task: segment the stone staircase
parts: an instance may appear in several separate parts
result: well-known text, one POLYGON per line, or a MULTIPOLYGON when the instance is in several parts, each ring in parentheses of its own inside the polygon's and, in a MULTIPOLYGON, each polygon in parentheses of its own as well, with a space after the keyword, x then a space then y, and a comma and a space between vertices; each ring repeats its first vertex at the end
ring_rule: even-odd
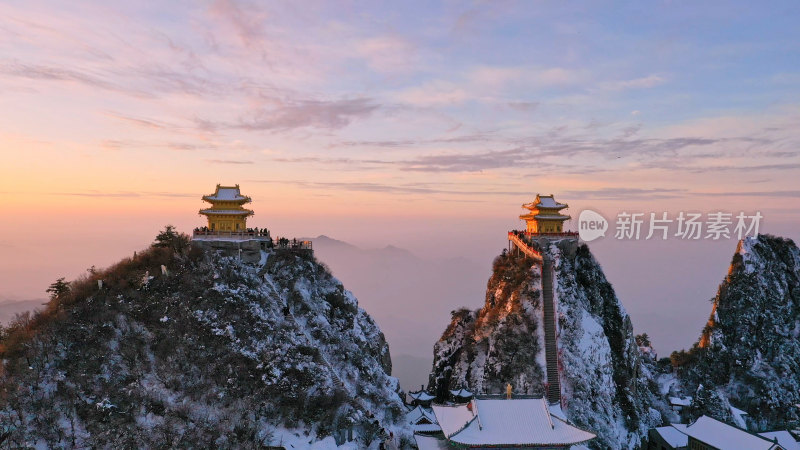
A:
POLYGON ((556 324, 556 317, 554 297, 554 277, 553 262, 548 256, 537 251, 529 245, 514 232, 509 232, 508 239, 520 251, 535 261, 540 263, 542 279, 543 317, 545 342, 546 372, 548 386, 546 397, 550 404, 560 404, 560 382, 556 324))
POLYGON ((558 361, 558 355, 556 331, 556 318, 553 291, 553 264, 551 259, 545 256, 542 263, 542 280, 544 323, 546 367, 548 386, 548 390, 546 394, 547 399, 550 404, 556 403, 560 403, 560 383, 558 361))

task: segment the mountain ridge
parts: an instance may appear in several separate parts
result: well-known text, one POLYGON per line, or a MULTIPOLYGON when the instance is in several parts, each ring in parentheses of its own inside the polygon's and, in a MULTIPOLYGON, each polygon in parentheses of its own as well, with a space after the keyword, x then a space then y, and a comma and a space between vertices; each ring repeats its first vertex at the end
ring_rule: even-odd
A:
POLYGON ((750 425, 761 430, 783 426, 789 421, 800 419, 794 405, 800 403, 800 272, 800 251, 793 240, 764 234, 754 237, 748 237, 740 241, 730 263, 728 271, 712 300, 712 309, 707 323, 694 347, 688 352, 678 352, 672 355, 677 363, 685 392, 696 397, 692 407, 692 415, 707 414, 720 420, 734 423, 729 411, 731 405, 748 412, 750 425))
POLYGON ((408 441, 408 431, 398 422, 404 413, 398 382, 392 377, 388 345, 376 324, 358 305, 356 298, 306 251, 275 251, 264 255, 262 266, 249 266, 232 258, 215 256, 196 249, 152 248, 71 284, 72 290, 51 300, 46 309, 4 329, 0 349, 3 361, 0 376, 7 395, 0 399, 0 436, 14 447, 40 442, 47 446, 125 446, 146 447, 214 445, 221 448, 272 445, 304 435, 306 440, 342 440, 348 428, 364 443, 380 438, 385 429, 408 441))

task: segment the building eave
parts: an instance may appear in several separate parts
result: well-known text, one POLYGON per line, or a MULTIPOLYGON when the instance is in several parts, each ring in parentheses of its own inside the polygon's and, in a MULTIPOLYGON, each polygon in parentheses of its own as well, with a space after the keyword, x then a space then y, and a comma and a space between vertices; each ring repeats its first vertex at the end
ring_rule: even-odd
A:
POLYGON ((241 196, 240 198, 230 199, 221 199, 215 198, 216 194, 211 195, 206 195, 202 197, 202 200, 212 204, 222 202, 228 202, 232 203, 243 204, 249 203, 253 200, 247 196, 241 196))
POLYGON ((199 210, 199 214, 204 215, 222 215, 243 216, 247 216, 254 215, 254 211, 246 209, 240 210, 223 210, 207 209, 199 210))

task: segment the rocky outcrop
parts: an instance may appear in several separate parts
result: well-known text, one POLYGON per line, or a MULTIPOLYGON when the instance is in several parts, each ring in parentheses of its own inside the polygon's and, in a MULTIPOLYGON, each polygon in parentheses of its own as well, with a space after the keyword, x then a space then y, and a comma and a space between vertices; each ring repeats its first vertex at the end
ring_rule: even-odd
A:
POLYGON ((792 240, 765 235, 740 240, 726 276, 713 299, 712 310, 707 324, 696 346, 688 354, 687 360, 680 370, 687 392, 708 391, 715 397, 721 397, 719 401, 692 405, 697 414, 704 413, 715 416, 721 420, 731 419, 727 408, 709 408, 706 404, 730 404, 749 413, 749 425, 755 429, 775 429, 800 418, 794 405, 800 403, 800 291, 800 250, 792 240))
MULTIPOLYGON (((561 407, 575 424, 596 433, 599 437, 592 445, 602 448, 636 448, 649 428, 660 425, 668 408, 658 395, 655 384, 641 361, 629 318, 599 266, 586 245, 577 246, 574 240, 543 240, 532 244, 553 267, 553 300, 555 312, 561 407)), ((483 308, 476 311, 454 310, 451 322, 434 348, 434 360, 430 383, 431 391, 441 398, 451 389, 466 387, 478 393, 503 394, 506 383, 512 384, 516 394, 545 395, 548 386, 547 371, 544 292, 541 263, 516 252, 505 252, 495 259, 483 308)))

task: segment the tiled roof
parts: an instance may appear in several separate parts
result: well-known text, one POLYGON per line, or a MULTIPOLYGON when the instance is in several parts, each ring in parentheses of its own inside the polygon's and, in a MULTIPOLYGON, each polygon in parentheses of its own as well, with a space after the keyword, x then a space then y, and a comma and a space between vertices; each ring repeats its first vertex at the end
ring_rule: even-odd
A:
POLYGON ((239 186, 223 186, 217 185, 215 193, 210 195, 203 196, 203 200, 216 201, 241 201, 245 200, 250 201, 249 197, 241 195, 239 186))
POLYGON ((661 427, 655 428, 655 431, 671 446, 675 448, 682 447, 686 447, 688 444, 688 436, 675 428, 671 426, 665 426, 661 427))
POLYGON ((463 389, 455 390, 451 390, 450 393, 454 396, 465 398, 472 397, 473 395, 474 394, 467 390, 462 388, 463 389))
POLYGON ((707 416, 701 416, 692 425, 673 424, 672 426, 681 432, 697 440, 720 449, 737 449, 760 450, 769 450, 775 448, 775 444, 765 438, 719 421, 707 416))
POLYGON ((567 207, 567 205, 559 203, 555 201, 553 196, 539 196, 539 201, 538 206, 545 208, 562 208, 567 207))
POLYGON ((432 395, 431 395, 424 391, 420 391, 416 392, 409 392, 409 396, 415 400, 422 401, 430 401, 436 398, 432 395))
POLYGON ((566 445, 578 444, 595 438, 594 434, 575 427, 551 414, 544 399, 477 399, 470 403, 472 409, 465 405, 447 407, 434 404, 433 409, 445 435, 449 440, 458 445, 471 446, 482 445, 505 446, 566 445))

